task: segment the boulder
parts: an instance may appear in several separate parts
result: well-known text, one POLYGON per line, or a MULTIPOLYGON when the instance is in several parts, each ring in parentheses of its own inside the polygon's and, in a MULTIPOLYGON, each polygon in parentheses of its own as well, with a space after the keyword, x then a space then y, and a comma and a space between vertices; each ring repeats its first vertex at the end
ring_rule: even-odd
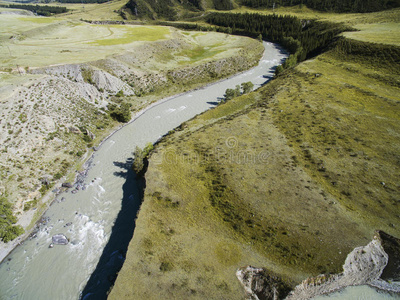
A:
POLYGON ((63 183, 62 182, 62 187, 68 188, 72 188, 73 185, 71 183, 67 182, 63 183))
POLYGON ((80 134, 81 133, 80 129, 74 126, 71 126, 67 129, 69 129, 69 132, 77 134, 80 134))
POLYGON ((68 240, 66 236, 62 234, 57 234, 52 237, 52 244, 57 245, 67 245, 69 241, 68 240))

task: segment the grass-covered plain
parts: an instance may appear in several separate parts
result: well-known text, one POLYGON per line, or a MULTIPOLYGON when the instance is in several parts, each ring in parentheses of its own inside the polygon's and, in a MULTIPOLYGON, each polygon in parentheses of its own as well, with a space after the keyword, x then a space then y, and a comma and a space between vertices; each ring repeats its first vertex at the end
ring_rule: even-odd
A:
POLYGON ((26 69, 73 63, 84 63, 96 60, 104 59, 113 55, 135 51, 136 47, 148 42, 164 40, 183 39, 192 46, 182 48, 175 51, 166 48, 163 54, 149 60, 149 65, 145 66, 138 64, 138 68, 142 67, 147 68, 152 64, 152 68, 160 69, 181 67, 182 65, 218 59, 235 55, 242 46, 239 37, 224 38, 220 35, 213 33, 208 34, 195 32, 182 34, 175 29, 159 26, 115 25, 103 25, 89 24, 81 21, 64 18, 52 18, 16 15, 6 15, 0 15, 2 26, 0 30, 0 39, 2 43, 0 54, 1 71, 10 71, 18 67, 26 69))
POLYGON ((71 21, 52 18, 10 15, 0 15, 2 26, 0 33, 2 44, 0 49, 1 67, 5 70, 19 66, 26 68, 42 67, 56 64, 81 63, 102 59, 108 56, 130 50, 135 46, 146 41, 153 41, 171 38, 170 29, 163 27, 139 26, 97 25, 89 24, 78 21, 71 21))
MULTIPOLYGON (((347 32, 344 34, 346 37, 362 41, 394 45, 400 46, 400 23, 380 23, 376 24, 359 24, 353 27, 359 31, 347 32)), ((400 18, 400 12, 399 15, 400 18)))

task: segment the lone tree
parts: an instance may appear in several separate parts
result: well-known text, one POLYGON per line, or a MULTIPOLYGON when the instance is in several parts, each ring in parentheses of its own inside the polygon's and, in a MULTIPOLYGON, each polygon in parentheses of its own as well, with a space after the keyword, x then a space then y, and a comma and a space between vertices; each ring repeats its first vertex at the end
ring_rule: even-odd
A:
POLYGON ((147 159, 149 155, 149 154, 153 149, 154 147, 152 143, 147 143, 145 147, 142 150, 140 147, 136 146, 134 153, 133 151, 134 157, 134 159, 132 167, 133 171, 138 175, 142 175, 142 172, 145 171, 145 167, 147 163, 147 159))
POLYGON ((130 121, 131 115, 130 108, 131 104, 124 102, 119 105, 118 105, 114 103, 109 104, 108 107, 109 113, 111 118, 119 122, 125 123, 130 121))

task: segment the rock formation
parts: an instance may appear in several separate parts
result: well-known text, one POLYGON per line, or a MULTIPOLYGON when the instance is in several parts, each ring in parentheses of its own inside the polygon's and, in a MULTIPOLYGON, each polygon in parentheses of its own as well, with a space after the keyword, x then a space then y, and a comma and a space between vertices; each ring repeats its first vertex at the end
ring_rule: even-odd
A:
POLYGON ((283 299, 290 292, 290 287, 283 282, 275 275, 262 268, 256 268, 249 266, 245 267, 237 270, 236 275, 244 287, 249 299, 256 300, 264 300, 270 299, 274 300, 283 299))
POLYGON ((377 231, 372 241, 367 246, 355 248, 346 258, 342 273, 333 275, 320 275, 306 279, 293 290, 289 293, 285 293, 285 286, 281 279, 275 276, 269 275, 267 270, 260 268, 254 268, 250 266, 239 269, 236 274, 245 289, 248 299, 272 299, 270 300, 284 299, 289 300, 310 299, 319 295, 331 293, 349 286, 362 285, 369 285, 381 289, 397 293, 400 293, 400 284, 392 283, 392 280, 397 281, 400 279, 400 243, 398 239, 387 234, 381 231, 377 231))

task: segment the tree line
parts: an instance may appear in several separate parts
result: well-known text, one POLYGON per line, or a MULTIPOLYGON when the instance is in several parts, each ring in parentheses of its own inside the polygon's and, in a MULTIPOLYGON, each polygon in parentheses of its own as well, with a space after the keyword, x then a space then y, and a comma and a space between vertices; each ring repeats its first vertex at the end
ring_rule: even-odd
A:
POLYGON ((361 13, 378 11, 400 7, 400 0, 242 0, 241 4, 249 7, 258 8, 271 8, 275 7, 284 6, 305 5, 310 8, 321 11, 338 12, 338 13, 349 12, 357 12, 361 13))
POLYGON ((111 1, 112 0, 57 0, 57 2, 62 3, 77 3, 88 4, 97 3, 99 4, 111 1))
POLYGON ((283 65, 278 67, 276 71, 278 73, 285 69, 293 66, 299 62, 312 57, 322 52, 336 37, 340 33, 350 29, 344 25, 313 20, 301 20, 293 16, 267 15, 262 15, 254 13, 237 14, 225 13, 211 13, 206 18, 207 23, 219 26, 216 30, 228 33, 244 35, 252 37, 258 37, 268 41, 278 43, 289 51, 290 55, 283 65))
POLYGON ((50 16, 50 15, 63 13, 67 12, 67 8, 65 7, 51 6, 38 5, 18 4, 8 4, 10 5, 5 5, 2 7, 6 7, 16 9, 21 9, 31 11, 38 15, 46 16, 50 16))

